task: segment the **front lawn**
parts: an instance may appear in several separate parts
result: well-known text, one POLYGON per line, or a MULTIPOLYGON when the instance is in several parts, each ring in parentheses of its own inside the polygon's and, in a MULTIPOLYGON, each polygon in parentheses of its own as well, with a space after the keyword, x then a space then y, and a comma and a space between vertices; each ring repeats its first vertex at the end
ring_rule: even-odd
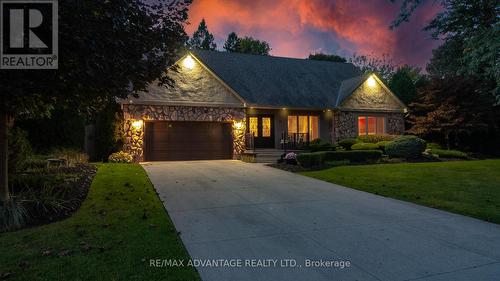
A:
POLYGON ((421 163, 387 164, 375 165, 349 166, 336 167, 318 171, 302 172, 302 174, 308 176, 360 190, 445 210, 478 218, 500 224, 500 160, 484 160, 482 161, 464 161, 421 163))
POLYGON ((189 258, 177 234, 176 230, 171 222, 142 167, 135 164, 103 164, 99 166, 87 198, 80 209, 71 217, 65 220, 51 224, 13 232, 0 234, 0 279, 17 280, 199 280, 198 273, 191 267, 173 267, 155 268, 149 266, 150 259, 185 259, 189 258))

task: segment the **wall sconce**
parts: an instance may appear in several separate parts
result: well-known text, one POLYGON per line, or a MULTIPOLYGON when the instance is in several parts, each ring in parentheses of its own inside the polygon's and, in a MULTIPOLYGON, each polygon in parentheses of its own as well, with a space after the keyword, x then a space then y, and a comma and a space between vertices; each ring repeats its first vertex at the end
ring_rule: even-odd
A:
POLYGON ((140 130, 142 128, 143 122, 142 120, 137 120, 132 123, 132 127, 137 130, 140 130))
POLYGON ((192 55, 187 55, 185 59, 183 61, 183 66, 187 68, 188 69, 193 69, 195 65, 195 61, 194 60, 191 56, 192 55))
POLYGON ((240 121, 234 121, 234 122, 233 124, 235 129, 237 130, 241 130, 243 127, 243 123, 240 121))
POLYGON ((370 87, 374 87, 376 86, 376 82, 372 75, 367 79, 367 85, 370 87))

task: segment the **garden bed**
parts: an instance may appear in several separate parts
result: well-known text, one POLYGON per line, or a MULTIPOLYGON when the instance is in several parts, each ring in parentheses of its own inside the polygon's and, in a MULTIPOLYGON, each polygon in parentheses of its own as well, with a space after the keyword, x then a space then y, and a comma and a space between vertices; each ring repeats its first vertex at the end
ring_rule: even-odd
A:
POLYGON ((79 163, 72 167, 43 168, 12 175, 9 181, 14 200, 20 204, 25 214, 25 223, 24 227, 29 227, 48 223, 60 220, 70 216, 77 211, 86 197, 93 178, 96 172, 96 168, 90 164, 79 163))

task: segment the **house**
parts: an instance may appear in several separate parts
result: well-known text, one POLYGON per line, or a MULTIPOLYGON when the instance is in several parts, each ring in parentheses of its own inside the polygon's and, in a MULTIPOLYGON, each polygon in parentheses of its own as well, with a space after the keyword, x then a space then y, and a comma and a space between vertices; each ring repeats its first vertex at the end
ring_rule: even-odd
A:
POLYGON ((202 159, 226 159, 237 158, 249 145, 258 148, 280 148, 284 145, 300 145, 319 138, 333 143, 342 139, 367 134, 403 134, 405 106, 383 83, 375 74, 364 75, 353 64, 290 58, 197 50, 189 52, 177 62, 177 71, 169 71, 169 75, 175 83, 173 87, 160 86, 153 82, 146 92, 140 93, 138 98, 133 97, 121 101, 125 122, 124 128, 126 137, 125 150, 133 154, 137 161, 187 160, 202 159))

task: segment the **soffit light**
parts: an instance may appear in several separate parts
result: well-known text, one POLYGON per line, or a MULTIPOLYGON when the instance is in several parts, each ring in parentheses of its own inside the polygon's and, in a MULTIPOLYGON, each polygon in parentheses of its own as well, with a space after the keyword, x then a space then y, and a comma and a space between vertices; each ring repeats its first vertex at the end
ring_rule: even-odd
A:
POLYGON ((193 69, 195 65, 195 61, 194 60, 191 56, 192 55, 187 55, 185 59, 183 61, 183 66, 187 68, 188 69, 193 69))
POLYGON ((376 86, 376 82, 374 78, 372 77, 374 76, 370 76, 367 80, 367 85, 370 87, 374 87, 376 86))

